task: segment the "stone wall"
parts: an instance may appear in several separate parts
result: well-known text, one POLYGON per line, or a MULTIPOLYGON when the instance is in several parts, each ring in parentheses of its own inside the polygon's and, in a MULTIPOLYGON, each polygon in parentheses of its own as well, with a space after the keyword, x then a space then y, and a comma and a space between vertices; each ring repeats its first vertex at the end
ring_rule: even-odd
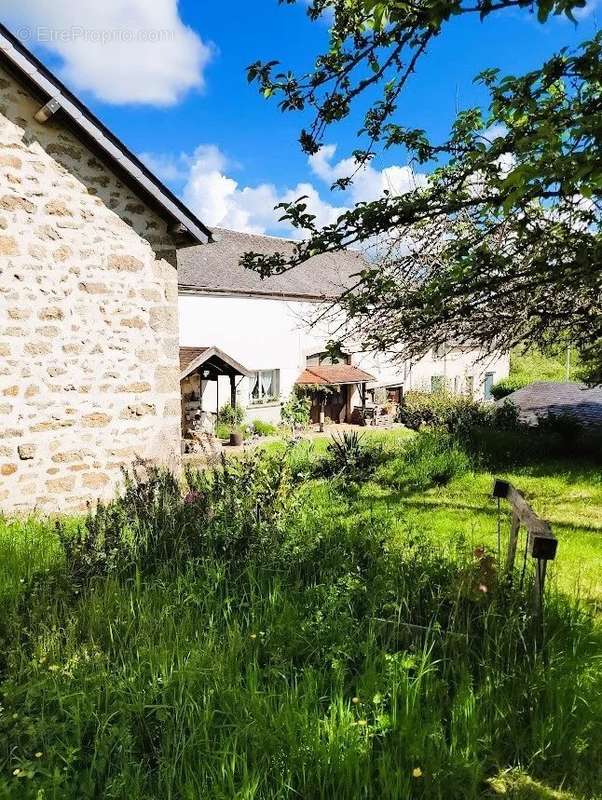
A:
POLYGON ((167 223, 151 210, 56 118, 41 126, 32 118, 40 105, 6 73, 0 71, 0 509, 13 512, 36 508, 45 511, 85 509, 87 500, 111 497, 121 479, 121 466, 129 464, 136 455, 176 465, 180 451, 180 398, 178 372, 177 276, 174 245, 167 232, 167 223))

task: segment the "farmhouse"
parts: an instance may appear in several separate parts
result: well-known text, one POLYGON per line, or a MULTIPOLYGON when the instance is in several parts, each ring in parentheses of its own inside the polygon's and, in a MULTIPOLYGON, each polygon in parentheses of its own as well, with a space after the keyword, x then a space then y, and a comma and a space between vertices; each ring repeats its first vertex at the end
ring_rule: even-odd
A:
MULTIPOLYGON (((446 389, 488 400, 491 385, 508 374, 508 358, 504 355, 484 358, 480 351, 451 348, 430 355, 415 363, 399 362, 386 356, 362 352, 360 344, 346 341, 343 353, 333 360, 325 349, 333 334, 337 315, 319 313, 331 308, 337 296, 352 284, 363 264, 360 254, 353 252, 317 255, 289 272, 265 279, 239 266, 241 254, 251 251, 267 254, 292 252, 293 244, 288 240, 215 228, 211 245, 191 247, 178 253, 180 339, 183 371, 183 425, 196 408, 211 412, 232 399, 244 407, 248 418, 279 422, 281 404, 298 385, 330 388, 325 412, 334 422, 351 421, 354 410, 375 397, 398 403, 403 391, 446 389), (187 370, 187 354, 198 348, 218 347, 241 367, 236 378, 211 376, 204 379, 202 370, 187 370)), ((318 413, 317 405, 311 410, 315 421, 318 413)))
POLYGON ((34 57, 3 27, 0 31, 0 508, 11 511, 35 508, 46 510, 85 508, 86 501, 112 495, 121 477, 121 468, 138 455, 168 463, 180 457, 180 409, 176 255, 179 248, 208 241, 210 232, 34 57))
POLYGON ((317 256, 288 273, 265 280, 238 265, 244 251, 285 252, 293 245, 284 239, 206 228, 86 107, 9 32, 0 25, 0 506, 1 510, 82 511, 88 502, 113 495, 124 470, 137 457, 175 466, 180 462, 182 432, 196 411, 207 411, 209 422, 225 402, 244 406, 248 418, 279 422, 282 403, 297 385, 312 387, 316 420, 320 395, 325 414, 335 422, 348 421, 376 399, 398 401, 405 390, 442 388, 487 397, 491 384, 508 373, 507 359, 479 360, 479 352, 450 350, 411 364, 365 353, 351 340, 336 358, 326 352, 336 319, 329 315, 313 326, 317 312, 329 307, 362 267, 361 255, 351 252, 317 256))

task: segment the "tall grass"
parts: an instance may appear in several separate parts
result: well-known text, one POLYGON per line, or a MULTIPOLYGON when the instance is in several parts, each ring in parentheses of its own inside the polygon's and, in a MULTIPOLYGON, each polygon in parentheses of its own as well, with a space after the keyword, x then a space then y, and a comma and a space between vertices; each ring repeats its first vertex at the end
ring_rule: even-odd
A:
POLYGON ((599 628, 574 602, 551 590, 547 605, 547 634, 543 651, 534 647, 527 592, 501 587, 487 553, 470 551, 461 539, 444 550, 428 545, 413 531, 393 536, 390 520, 367 509, 354 515, 354 499, 329 479, 292 488, 289 453, 262 455, 206 473, 189 473, 184 493, 160 471, 132 479, 124 498, 98 510, 76 532, 35 521, 1 528, 0 798, 72 800, 86 798, 343 798, 480 798, 493 788, 488 781, 507 768, 520 768, 551 785, 565 785, 586 799, 602 792, 602 677, 599 628))

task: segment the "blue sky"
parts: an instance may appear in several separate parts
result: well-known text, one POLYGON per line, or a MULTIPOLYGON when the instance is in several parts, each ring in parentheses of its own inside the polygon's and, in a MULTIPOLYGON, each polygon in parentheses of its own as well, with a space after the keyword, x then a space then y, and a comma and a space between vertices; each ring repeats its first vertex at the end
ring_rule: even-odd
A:
MULTIPOLYGON (((279 5, 277 0, 232 0, 228 3, 166 0, 103 0, 101 6, 93 0, 55 0, 50 8, 46 0, 4 0, 3 21, 29 41, 30 45, 132 150, 142 155, 206 222, 259 232, 288 233, 277 224, 271 209, 275 202, 308 192, 320 220, 326 222, 355 200, 375 197, 385 184, 401 191, 409 181, 403 153, 392 151, 379 159, 351 193, 329 193, 330 182, 344 167, 336 164, 357 145, 354 136, 359 116, 332 129, 328 135, 329 149, 310 165, 296 143, 301 117, 278 112, 275 102, 265 102, 246 81, 245 67, 254 60, 276 58, 285 66, 302 70, 326 42, 327 24, 308 22, 302 0, 297 6, 279 5), (121 30, 170 30, 169 42, 124 42, 121 30), (107 29, 111 33, 110 42, 97 40, 107 29)), ((483 92, 471 82, 476 73, 492 65, 514 74, 532 69, 562 46, 573 45, 591 36, 596 26, 596 9, 590 7, 577 26, 562 18, 540 25, 529 11, 500 12, 481 23, 476 16, 455 19, 433 45, 404 94, 399 113, 405 124, 425 128, 434 138, 445 136, 457 108, 484 102, 483 92)))

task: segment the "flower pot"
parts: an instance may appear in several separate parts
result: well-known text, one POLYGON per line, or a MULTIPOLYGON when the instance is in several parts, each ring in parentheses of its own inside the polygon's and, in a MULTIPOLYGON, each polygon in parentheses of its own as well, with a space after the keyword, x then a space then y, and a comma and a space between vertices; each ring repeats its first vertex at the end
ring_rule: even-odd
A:
POLYGON ((238 432, 230 432, 230 446, 241 446, 243 443, 243 438, 242 433, 238 432))

